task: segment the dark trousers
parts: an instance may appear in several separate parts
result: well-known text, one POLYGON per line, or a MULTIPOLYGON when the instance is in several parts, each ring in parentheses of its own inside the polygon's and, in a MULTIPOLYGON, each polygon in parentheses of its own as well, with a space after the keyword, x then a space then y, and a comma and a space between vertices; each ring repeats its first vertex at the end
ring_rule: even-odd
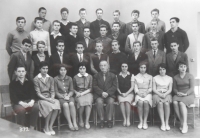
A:
POLYGON ((96 99, 96 106, 97 112, 100 118, 100 120, 104 120, 104 104, 106 104, 106 112, 107 120, 111 120, 112 118, 114 107, 114 98, 110 97, 104 98, 100 97, 96 99))
POLYGON ((30 113, 30 126, 36 127, 37 126, 37 122, 39 114, 39 107, 37 103, 33 103, 35 104, 31 107, 25 108, 22 106, 18 104, 17 105, 13 105, 13 109, 14 111, 17 115, 17 123, 23 126, 25 125, 25 113, 28 112, 30 113))

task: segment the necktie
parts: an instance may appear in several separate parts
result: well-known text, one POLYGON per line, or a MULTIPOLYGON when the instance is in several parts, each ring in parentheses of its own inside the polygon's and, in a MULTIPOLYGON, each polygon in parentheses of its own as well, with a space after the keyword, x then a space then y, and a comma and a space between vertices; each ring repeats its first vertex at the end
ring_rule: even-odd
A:
POLYGON ((178 55, 174 54, 173 55, 174 62, 176 60, 177 56, 178 55))
POLYGON ((80 54, 80 62, 82 62, 83 61, 82 54, 80 54))
POLYGON ((25 52, 24 56, 25 62, 27 59, 26 54, 25 52))
POLYGON ((89 39, 87 38, 85 39, 86 43, 87 48, 88 47, 89 41, 89 39))
POLYGON ((106 79, 106 77, 104 73, 103 76, 104 82, 106 79))
POLYGON ((154 53, 153 56, 155 60, 156 52, 156 51, 154 49, 154 53))
POLYGON ((62 52, 60 52, 60 58, 62 64, 62 52))

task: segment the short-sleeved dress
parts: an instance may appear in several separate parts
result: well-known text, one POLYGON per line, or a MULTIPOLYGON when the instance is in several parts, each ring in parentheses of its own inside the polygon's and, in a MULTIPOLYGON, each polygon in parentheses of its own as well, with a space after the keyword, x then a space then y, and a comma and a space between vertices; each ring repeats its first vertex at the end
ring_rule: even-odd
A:
POLYGON ((188 95, 183 97, 182 97, 175 95, 174 94, 173 101, 177 101, 182 102, 186 105, 188 106, 194 103, 195 96, 194 93, 194 78, 192 74, 188 73, 186 73, 184 77, 185 78, 181 78, 179 74, 178 73, 175 77, 174 75, 174 81, 173 90, 176 95, 177 92, 181 92, 189 94, 188 95))
MULTIPOLYGON (((156 88, 158 91, 162 91, 164 92, 168 91, 169 87, 169 85, 173 83, 173 81, 171 77, 167 75, 163 76, 159 75, 156 76, 152 79, 154 80, 156 84, 156 88)), ((172 98, 171 94, 167 95, 164 99, 158 96, 158 95, 154 93, 153 96, 153 107, 157 107, 155 106, 160 102, 167 102, 171 103, 172 102, 172 98)))
MULTIPOLYGON (((41 75, 40 72, 34 79, 34 87, 38 96, 42 95, 47 98, 54 97, 55 97, 54 86, 54 79, 47 74, 46 79, 44 80, 41 75)), ((60 110, 60 104, 58 100, 56 99, 54 99, 55 103, 54 104, 49 102, 45 100, 38 100, 39 110, 40 110, 39 114, 45 118, 46 118, 49 113, 53 110, 60 110)))
MULTIPOLYGON (((131 87, 131 82, 134 82, 134 75, 129 72, 128 71, 126 76, 123 76, 121 72, 120 72, 118 76, 117 74, 118 83, 118 87, 121 92, 122 93, 126 93, 131 87)), ((133 91, 129 93, 126 97, 122 97, 121 95, 118 95, 118 99, 119 103, 124 102, 129 102, 131 104, 133 100, 134 96, 133 91)))
MULTIPOLYGON (((83 76, 79 73, 76 75, 75 75, 73 79, 74 89, 75 90, 78 92, 82 91, 82 92, 90 88, 92 88, 92 79, 93 79, 91 75, 87 73, 83 74, 85 75, 83 76)), ((76 98, 75 99, 77 103, 77 108, 79 108, 81 106, 87 106, 87 105, 91 106, 92 109, 93 97, 92 92, 91 92, 89 93, 88 93, 80 97, 76 98)))
POLYGON ((135 92, 136 94, 142 92, 148 92, 147 96, 143 98, 138 95, 136 95, 135 100, 133 104, 133 105, 137 105, 137 103, 139 100, 144 101, 148 101, 150 106, 152 107, 152 76, 146 73, 143 75, 140 73, 138 73, 135 77, 135 92))
MULTIPOLYGON (((59 78, 59 76, 54 77, 54 86, 55 92, 57 92, 61 94, 61 95, 65 95, 66 93, 68 94, 70 92, 74 92, 73 86, 73 82, 71 77, 66 75, 63 79, 59 78)), ((74 102, 74 98, 72 95, 68 101, 65 100, 65 99, 57 97, 60 103, 61 107, 62 107, 64 103, 67 103, 74 102)))

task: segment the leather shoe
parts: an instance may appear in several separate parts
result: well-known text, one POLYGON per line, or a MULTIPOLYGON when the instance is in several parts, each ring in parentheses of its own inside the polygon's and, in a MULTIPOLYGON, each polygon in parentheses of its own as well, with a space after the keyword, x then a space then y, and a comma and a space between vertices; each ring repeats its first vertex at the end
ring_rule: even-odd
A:
POLYGON ((101 120, 100 123, 100 128, 104 128, 104 120, 101 120))
POLYGON ((112 128, 113 127, 112 122, 113 121, 108 121, 108 128, 112 128))

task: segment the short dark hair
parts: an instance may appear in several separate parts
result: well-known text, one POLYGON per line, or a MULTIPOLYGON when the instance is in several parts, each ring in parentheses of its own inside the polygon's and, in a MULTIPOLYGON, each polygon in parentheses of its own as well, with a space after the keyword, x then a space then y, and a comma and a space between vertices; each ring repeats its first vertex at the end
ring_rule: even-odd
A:
POLYGON ((85 8, 81 8, 79 11, 79 15, 81 11, 86 11, 86 9, 85 8))
POLYGON ((133 46, 138 43, 139 43, 141 47, 141 42, 139 41, 135 41, 133 44, 133 46))
POLYGON ((70 28, 71 30, 72 26, 77 26, 77 27, 79 26, 75 23, 71 23, 70 28))
POLYGON ((97 11, 101 10, 103 14, 103 10, 100 8, 99 7, 96 11, 97 14, 97 11))
POLYGON ((139 64, 139 69, 142 65, 146 65, 146 73, 147 71, 149 66, 148 65, 148 61, 141 61, 139 64))
POLYGON ((83 29, 84 32, 85 29, 89 29, 90 31, 90 27, 89 26, 85 26, 83 29))
POLYGON ((48 62, 45 61, 41 61, 39 65, 39 69, 40 69, 45 66, 49 66, 48 62))
POLYGON ((40 44, 41 44, 45 46, 45 42, 43 41, 38 41, 36 45, 37 45, 37 50, 39 45, 40 44))
POLYGON ((120 11, 118 10, 116 10, 112 13, 114 14, 115 12, 119 13, 120 16, 120 11))
POLYGON ((152 15, 152 12, 158 12, 159 15, 159 10, 156 8, 152 10, 151 13, 152 15))
POLYGON ((64 40, 60 39, 59 39, 56 41, 57 43, 58 46, 58 43, 64 43, 64 40))
POLYGON ((20 16, 16 18, 16 22, 19 20, 24 20, 25 24, 26 22, 26 21, 24 17, 20 16))
POLYGON ((39 17, 36 17, 34 20, 35 24, 37 21, 37 20, 41 20, 43 23, 43 18, 39 17))
POLYGON ((53 23, 57 23, 61 24, 62 23, 58 20, 54 20, 52 24, 53 25, 55 24, 53 23))
POLYGON ((46 8, 42 7, 40 7, 38 11, 39 12, 42 10, 46 10, 46 8))
POLYGON ((123 64, 127 64, 128 67, 128 62, 124 61, 123 63, 122 61, 120 68, 122 65, 123 64))
POLYGON ((96 43, 101 43, 102 45, 102 41, 101 40, 97 40, 96 43))
POLYGON ((24 68, 26 72, 26 67, 25 66, 20 64, 21 65, 19 65, 15 67, 15 71, 17 71, 18 68, 24 68))
POLYGON ((69 15, 69 10, 65 7, 63 7, 60 11, 61 15, 62 13, 62 12, 66 11, 69 15))
POLYGON ((118 22, 113 22, 112 25, 113 27, 114 24, 118 24, 120 28, 121 24, 118 22))
POLYGON ((117 40, 112 40, 111 45, 113 42, 117 42, 119 46, 119 41, 117 40))
POLYGON ((23 39, 22 43, 24 46, 25 43, 32 44, 31 40, 27 38, 26 38, 24 39, 23 39))
POLYGON ((171 46, 171 43, 175 43, 179 45, 179 44, 178 40, 175 40, 175 39, 171 41, 170 44, 171 46))
POLYGON ((137 24, 139 27, 139 23, 137 22, 132 22, 132 26, 133 24, 137 24))
POLYGON ((107 31, 107 26, 105 24, 101 24, 100 26, 100 30, 102 28, 106 28, 107 31))
POLYGON ((131 12, 131 16, 133 13, 137 13, 139 17, 140 12, 138 10, 134 10, 131 12))
POLYGON ((81 66, 85 66, 85 67, 87 71, 87 67, 85 62, 80 62, 78 65, 78 70, 81 66))
POLYGON ((160 63, 157 68, 158 70, 157 74, 160 74, 159 70, 161 69, 159 68, 164 68, 166 71, 166 75, 167 73, 167 65, 164 63, 160 63))
POLYGON ((76 49, 78 45, 82 45, 84 49, 84 45, 83 42, 80 41, 76 43, 76 47, 75 47, 76 49))
POLYGON ((180 60, 177 65, 177 69, 178 69, 180 65, 186 65, 188 67, 187 63, 183 60, 180 60))
POLYGON ((157 38, 153 38, 149 41, 157 41, 158 43, 158 39, 157 38))
POLYGON ((180 19, 178 17, 173 17, 169 19, 172 20, 172 19, 177 20, 175 21, 179 23, 180 21, 180 19))
POLYGON ((158 21, 156 19, 152 19, 151 22, 156 22, 158 25, 158 21))

